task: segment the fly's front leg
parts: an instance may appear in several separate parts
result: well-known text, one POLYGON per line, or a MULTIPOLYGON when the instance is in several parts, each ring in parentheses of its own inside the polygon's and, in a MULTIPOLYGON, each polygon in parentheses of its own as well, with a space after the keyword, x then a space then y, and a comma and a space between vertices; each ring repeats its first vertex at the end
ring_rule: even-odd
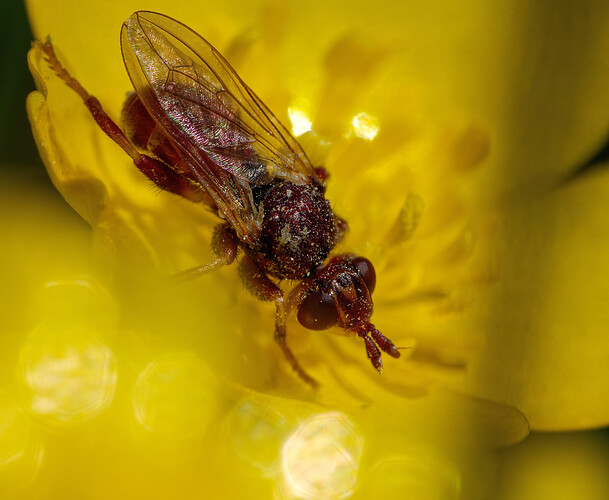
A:
POLYGON ((381 350, 395 358, 400 358, 400 353, 397 347, 377 329, 371 323, 366 323, 355 329, 358 336, 364 340, 367 355, 375 369, 382 375, 383 370, 383 366, 381 354, 381 350))
POLYGON ((275 330, 274 337, 291 367, 306 383, 313 387, 317 387, 320 384, 306 372, 299 363, 286 342, 287 331, 286 326, 286 311, 282 289, 277 285, 246 255, 242 260, 240 264, 240 275, 242 280, 250 292, 262 301, 273 301, 276 307, 275 330))
POLYGON ((383 371, 383 365, 382 361, 381 352, 378 347, 374 341, 364 329, 359 329, 361 330, 357 330, 357 335, 364 340, 367 355, 371 362, 373 366, 378 372, 381 375, 383 371))

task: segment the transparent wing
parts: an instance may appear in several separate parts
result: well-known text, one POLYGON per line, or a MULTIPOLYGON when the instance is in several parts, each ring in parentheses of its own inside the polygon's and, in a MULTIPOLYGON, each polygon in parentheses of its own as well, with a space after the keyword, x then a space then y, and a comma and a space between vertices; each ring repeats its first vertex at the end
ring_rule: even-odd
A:
POLYGON ((315 171, 303 150, 287 130, 236 73, 226 60, 206 40, 181 23, 158 13, 141 11, 134 13, 124 24, 121 38, 124 61, 137 94, 153 117, 180 149, 186 153, 202 169, 217 167, 229 172, 238 178, 255 185, 266 185, 276 178, 290 180, 299 184, 308 182, 315 177, 315 171))

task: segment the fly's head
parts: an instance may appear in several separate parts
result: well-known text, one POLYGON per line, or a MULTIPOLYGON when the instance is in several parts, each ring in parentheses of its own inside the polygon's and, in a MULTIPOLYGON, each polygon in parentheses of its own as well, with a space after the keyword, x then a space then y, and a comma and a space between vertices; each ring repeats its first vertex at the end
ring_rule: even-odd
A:
POLYGON ((382 372, 381 350, 396 358, 400 356, 397 347, 370 323, 373 307, 372 294, 376 284, 376 274, 372 263, 366 258, 350 254, 342 254, 334 257, 325 265, 318 268, 312 275, 301 282, 292 292, 290 299, 290 305, 297 308, 297 317, 302 326, 311 330, 322 330, 336 326, 355 333, 364 340, 368 357, 377 371, 382 372))
POLYGON ((334 257, 324 266, 319 268, 308 278, 303 281, 292 293, 298 307, 297 317, 300 323, 309 330, 323 330, 336 325, 347 330, 353 330, 362 324, 368 323, 373 310, 373 302, 371 296, 375 286, 376 278, 374 267, 368 259, 349 254, 342 254, 334 257))

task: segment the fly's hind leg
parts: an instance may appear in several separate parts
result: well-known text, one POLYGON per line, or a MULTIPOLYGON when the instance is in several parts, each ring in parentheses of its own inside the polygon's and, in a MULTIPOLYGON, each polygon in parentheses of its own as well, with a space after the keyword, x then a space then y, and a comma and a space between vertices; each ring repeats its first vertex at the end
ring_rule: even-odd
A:
POLYGON ((130 141, 122 130, 110 117, 105 111, 97 98, 89 94, 79 81, 74 78, 61 63, 57 57, 49 38, 45 43, 35 42, 45 55, 48 63, 55 73, 75 92, 79 95, 99 127, 107 135, 130 156, 137 168, 162 189, 181 196, 195 202, 205 201, 204 192, 199 186, 177 172, 168 165, 156 158, 141 153, 130 141))
POLYGON ((287 331, 286 326, 286 310, 283 296, 283 292, 280 287, 271 280, 266 274, 262 272, 254 262, 247 255, 241 260, 240 267, 240 275, 242 280, 250 292, 262 301, 274 301, 276 308, 275 329, 274 338, 281 349, 285 357, 292 368, 306 383, 315 388, 319 385, 317 381, 307 373, 299 363, 286 342, 287 331))

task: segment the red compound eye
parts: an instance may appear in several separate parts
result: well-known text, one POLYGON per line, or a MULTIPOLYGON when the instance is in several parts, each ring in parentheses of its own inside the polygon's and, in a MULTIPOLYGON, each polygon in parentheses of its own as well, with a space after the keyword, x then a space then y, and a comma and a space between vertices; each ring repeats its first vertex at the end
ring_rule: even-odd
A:
POLYGON ((358 257, 353 260, 353 263, 363 278, 367 286, 370 293, 374 291, 376 283, 376 273, 373 264, 367 259, 363 257, 358 257))
POLYGON ((329 294, 321 292, 315 292, 304 299, 300 306, 297 317, 301 325, 310 330, 324 330, 336 324, 338 320, 338 313, 333 300, 329 294))

